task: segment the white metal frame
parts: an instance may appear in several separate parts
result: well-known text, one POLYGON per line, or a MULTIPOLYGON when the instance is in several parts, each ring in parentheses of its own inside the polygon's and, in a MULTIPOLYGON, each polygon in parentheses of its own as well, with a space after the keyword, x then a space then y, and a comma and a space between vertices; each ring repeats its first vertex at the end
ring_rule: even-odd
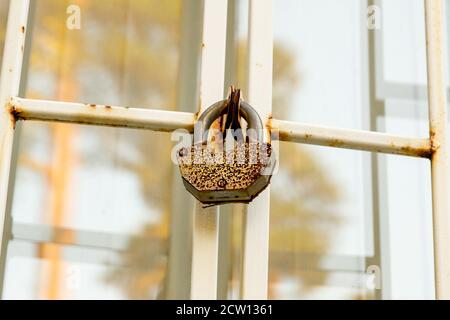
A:
POLYGON ((445 79, 443 31, 443 23, 442 19, 443 11, 442 0, 425 0, 426 35, 427 43, 427 76, 428 84, 430 144, 433 150, 431 157, 431 169, 433 216, 434 242, 436 297, 450 299, 450 246, 448 188, 448 163, 447 138, 447 103, 445 79))
MULTIPOLYGON (((448 194, 448 158, 446 140, 446 95, 444 75, 442 4, 440 0, 424 0, 427 37, 427 60, 430 136, 426 138, 405 137, 369 131, 334 128, 275 119, 271 118, 272 58, 272 35, 271 0, 251 0, 249 14, 249 102, 256 108, 268 130, 279 129, 279 140, 292 142, 426 158, 431 160, 434 232, 436 297, 440 299, 450 299, 450 242, 448 194)), ((8 241, 11 237, 11 230, 6 226, 9 219, 7 205, 15 122, 32 120, 53 121, 143 129, 168 132, 182 127, 192 131, 197 114, 186 112, 177 112, 27 99, 18 97, 25 41, 29 0, 15 0, 10 2, 10 7, 0 87, 0 260, 2 264, 0 271, 0 279, 3 279, 8 241)), ((269 218, 269 189, 248 206, 244 216, 244 242, 241 281, 241 299, 263 299, 267 298, 269 218)), ((204 0, 200 95, 202 111, 214 102, 223 98, 225 60, 227 0, 204 0)), ((197 202, 194 211, 191 293, 192 299, 215 299, 217 295, 218 218, 219 209, 203 209, 197 202)))
POLYGON ((8 241, 11 236, 11 219, 8 212, 8 200, 10 181, 10 173, 14 139, 15 121, 12 121, 11 115, 6 107, 10 97, 19 95, 19 90, 21 77, 25 43, 25 38, 28 18, 29 0, 11 1, 9 12, 0 80, 0 168, 0 294, 2 293, 6 263, 6 256, 8 241))
MULTIPOLYGON (((214 103, 222 99, 223 93, 225 74, 225 66, 227 7, 227 0, 204 1, 202 50, 200 84, 200 113, 214 103)), ((194 222, 192 254, 191 287, 191 299, 215 299, 217 296, 217 283, 219 230, 218 226, 219 216, 219 207, 214 207, 203 209, 202 204, 196 201, 194 208, 194 222)))
MULTIPOLYGON (((248 95, 249 103, 256 109, 263 120, 267 125, 265 136, 270 140, 270 122, 272 105, 272 71, 273 49, 272 20, 272 0, 260 1, 251 0, 249 11, 249 35, 248 46, 249 54, 248 95)), ((243 250, 240 295, 241 299, 263 299, 267 298, 268 270, 269 230, 270 198, 270 186, 252 202, 244 213, 243 230, 243 250)))

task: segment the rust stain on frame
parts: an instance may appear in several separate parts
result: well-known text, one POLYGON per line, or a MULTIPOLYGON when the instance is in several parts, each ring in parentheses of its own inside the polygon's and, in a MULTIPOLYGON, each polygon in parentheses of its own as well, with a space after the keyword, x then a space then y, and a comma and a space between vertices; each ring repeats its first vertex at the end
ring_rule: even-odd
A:
POLYGON ((440 145, 436 138, 436 132, 434 128, 432 128, 434 127, 430 128, 429 134, 430 138, 431 150, 433 153, 440 147, 440 145))
POLYGON ((7 111, 9 112, 11 120, 13 124, 13 128, 15 129, 15 125, 18 120, 20 120, 20 115, 22 112, 23 111, 19 108, 18 108, 10 102, 7 105, 7 111))
POLYGON ((433 152, 431 145, 428 147, 419 148, 410 146, 411 145, 406 145, 408 146, 397 147, 395 148, 399 150, 399 154, 403 154, 408 155, 415 156, 423 158, 430 158, 433 152))

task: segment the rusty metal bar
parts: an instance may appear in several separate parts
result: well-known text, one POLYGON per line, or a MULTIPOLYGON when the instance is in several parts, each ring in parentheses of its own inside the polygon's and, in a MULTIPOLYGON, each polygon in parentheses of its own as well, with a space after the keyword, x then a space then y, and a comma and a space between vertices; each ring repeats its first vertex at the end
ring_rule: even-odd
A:
POLYGON ((104 105, 88 104, 64 102, 27 99, 14 97, 9 100, 9 111, 16 120, 32 120, 53 121, 82 124, 133 128, 146 129, 156 131, 165 131, 169 132, 178 129, 185 129, 192 132, 194 127, 195 115, 194 113, 135 108, 119 107, 104 105))
POLYGON ((428 138, 412 138, 370 131, 338 128, 314 125, 304 123, 279 120, 272 119, 271 124, 272 128, 278 131, 280 141, 286 141, 309 144, 367 151, 427 158, 431 157, 432 149, 428 138))
POLYGON ((431 158, 432 199, 433 213, 434 241, 435 276, 435 291, 437 299, 450 299, 450 227, 448 194, 449 190, 448 173, 447 126, 445 70, 444 57, 443 28, 442 13, 442 0, 425 0, 425 7, 427 67, 429 115, 430 142, 434 149, 431 158))
MULTIPOLYGON (((194 124, 196 117, 194 113, 135 108, 129 108, 99 105, 49 101, 27 99, 12 97, 9 104, 9 111, 16 120, 31 120, 52 121, 121 127, 144 129, 169 132, 181 128, 193 132, 194 124)), ((284 141, 374 152, 429 158, 432 152, 432 148, 429 139, 398 136, 377 132, 320 126, 311 124, 273 119, 269 122, 272 129, 279 131, 279 141, 284 141)))
POLYGON ((2 293, 8 242, 10 238, 10 227, 11 221, 7 207, 9 192, 11 164, 14 137, 14 130, 15 122, 10 113, 7 107, 9 97, 18 95, 19 91, 21 76, 24 51, 26 30, 29 7, 29 0, 17 0, 10 2, 9 12, 3 59, 2 64, 0 83, 0 297, 2 293))

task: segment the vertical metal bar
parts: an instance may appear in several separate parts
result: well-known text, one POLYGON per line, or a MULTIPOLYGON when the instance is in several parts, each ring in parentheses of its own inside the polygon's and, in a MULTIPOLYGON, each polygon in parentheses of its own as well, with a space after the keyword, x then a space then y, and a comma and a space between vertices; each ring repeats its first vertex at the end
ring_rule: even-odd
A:
MULTIPOLYGON (((12 232, 12 206, 14 195, 15 183, 16 179, 17 163, 21 133, 23 128, 21 123, 16 122, 14 133, 14 140, 11 161, 6 208, 5 221, 3 232, 9 236, 5 239, 9 239, 12 232)), ((19 89, 19 96, 25 96, 27 88, 28 82, 29 65, 31 56, 31 45, 33 37, 33 30, 36 4, 37 0, 30 0, 29 11, 27 22, 27 29, 24 54, 22 62, 22 68, 19 89)), ((0 260, 0 298, 3 298, 3 287, 5 284, 6 263, 9 256, 8 241, 4 244, 6 249, 4 253, 4 259, 0 260)))
POLYGON ((10 2, 8 20, 0 82, 0 296, 2 291, 6 260, 7 245, 10 237, 10 229, 7 224, 9 223, 7 208, 10 179, 10 174, 13 146, 15 121, 12 119, 8 109, 8 101, 11 96, 17 96, 19 92, 21 74, 25 42, 29 4, 29 0, 16 0, 10 2))
POLYGON ((443 35, 442 6, 442 0, 425 0, 425 10, 427 67, 430 141, 434 151, 431 158, 432 197, 434 240, 435 280, 436 299, 450 299, 450 227, 448 195, 448 172, 447 127, 446 101, 443 35))
MULTIPOLYGON (((202 48, 201 72, 200 87, 200 113, 209 106, 223 98, 225 60, 226 40, 227 8, 227 0, 204 0, 204 6, 202 48)), ((192 260, 191 289, 191 299, 215 299, 217 295, 218 242, 218 219, 219 211, 218 207, 202 208, 202 204, 196 201, 194 211, 193 247, 192 260)))
MULTIPOLYGON (((391 294, 390 267, 390 253, 389 222, 387 218, 387 205, 386 164, 386 160, 382 154, 376 153, 370 153, 369 176, 371 184, 366 193, 371 195, 366 200, 371 199, 372 230, 367 230, 373 238, 373 256, 365 258, 366 269, 373 265, 382 269, 381 278, 382 287, 367 295, 367 298, 372 298, 378 300, 385 299, 389 299, 391 294)), ((383 57, 382 52, 383 44, 382 33, 375 29, 371 30, 367 28, 367 30, 364 34, 365 37, 364 44, 367 57, 368 93, 369 111, 369 128, 371 131, 384 132, 384 124, 385 102, 378 98, 377 92, 383 88, 383 57)), ((365 10, 364 19, 367 19, 367 7, 372 5, 381 6, 380 0, 369 0, 362 9, 365 10)))
MULTIPOLYGON (((273 35, 272 26, 272 0, 251 0, 249 11, 249 87, 248 98, 249 102, 259 113, 262 120, 266 123, 271 114, 272 92, 273 35)), ((243 230, 243 253, 241 277, 241 290, 240 294, 242 299, 267 299, 268 277, 269 224, 270 200, 270 189, 268 188, 252 202, 248 206, 244 215, 243 230)), ((267 138, 270 134, 268 131, 265 134, 267 138)))

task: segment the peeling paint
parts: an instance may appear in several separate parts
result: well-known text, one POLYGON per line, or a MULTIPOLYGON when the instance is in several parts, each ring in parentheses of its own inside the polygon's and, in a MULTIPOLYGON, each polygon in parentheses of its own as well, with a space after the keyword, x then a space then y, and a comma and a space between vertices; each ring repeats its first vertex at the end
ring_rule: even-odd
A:
POLYGON ((328 144, 328 146, 335 147, 339 147, 344 145, 346 143, 342 140, 338 139, 332 139, 328 144))
POLYGON ((436 137, 436 132, 434 128, 430 128, 429 134, 430 138, 431 149, 431 153, 433 153, 437 151, 439 149, 440 145, 437 140, 436 137))
POLYGON ((278 134, 279 134, 279 140, 284 141, 290 141, 290 137, 292 136, 293 132, 291 131, 288 132, 280 130, 278 134))

